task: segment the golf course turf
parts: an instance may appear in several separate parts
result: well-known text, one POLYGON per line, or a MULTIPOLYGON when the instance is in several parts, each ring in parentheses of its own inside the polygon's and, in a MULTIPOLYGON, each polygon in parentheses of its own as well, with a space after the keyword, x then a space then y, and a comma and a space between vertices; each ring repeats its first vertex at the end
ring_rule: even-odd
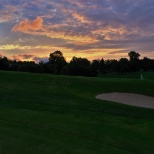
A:
POLYGON ((149 109, 125 105, 108 101, 97 100, 95 96, 100 93, 117 92, 121 92, 141 94, 149 96, 154 96, 154 73, 146 73, 147 79, 143 80, 129 76, 129 78, 116 77, 112 78, 108 77, 102 78, 96 78, 65 76, 61 76, 46 74, 38 74, 15 72, 0 71, 0 143, 0 153, 3 154, 52 154, 60 154, 58 153, 75 154, 131 154, 135 153, 144 154, 153 154, 154 148, 154 109, 149 109))

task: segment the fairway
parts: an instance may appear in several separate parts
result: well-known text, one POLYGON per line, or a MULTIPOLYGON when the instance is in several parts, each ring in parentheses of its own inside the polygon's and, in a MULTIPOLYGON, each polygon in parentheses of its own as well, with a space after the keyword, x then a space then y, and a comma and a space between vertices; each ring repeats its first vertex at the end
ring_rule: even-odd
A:
POLYGON ((137 78, 132 77, 126 78, 119 77, 112 78, 112 76, 103 78, 78 77, 43 74, 38 74, 15 72, 0 71, 0 143, 0 153, 3 154, 52 154, 101 154, 133 154, 137 153, 142 154, 153 154, 154 148, 154 109, 149 109, 125 105, 108 101, 98 100, 94 97, 98 94, 116 92, 141 94, 154 97, 154 73, 149 73, 145 74, 146 78, 145 80, 140 80, 137 78))

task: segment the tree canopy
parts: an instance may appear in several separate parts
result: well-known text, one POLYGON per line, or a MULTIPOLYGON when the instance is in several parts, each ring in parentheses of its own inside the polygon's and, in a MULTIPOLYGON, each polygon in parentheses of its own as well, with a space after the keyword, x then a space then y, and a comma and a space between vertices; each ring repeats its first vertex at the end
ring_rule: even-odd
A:
POLYGON ((58 74, 59 74, 62 69, 67 63, 64 57, 62 52, 60 51, 56 51, 52 53, 50 53, 49 58, 49 63, 55 66, 56 69, 58 74))
POLYGON ((65 57, 64 57, 62 52, 57 50, 49 55, 49 62, 46 62, 46 63, 42 61, 38 64, 33 61, 22 61, 10 60, 6 57, 0 57, 0 70, 22 71, 27 72, 39 73, 60 74, 68 75, 83 76, 96 76, 100 74, 111 73, 111 72, 122 73, 135 72, 140 70, 147 71, 154 71, 154 59, 152 59, 145 57, 143 59, 139 59, 140 55, 140 54, 134 51, 131 51, 128 53, 129 59, 125 58, 122 58, 118 60, 113 59, 109 59, 105 60, 103 58, 99 59, 95 59, 91 62, 86 58, 76 57, 74 56, 69 63, 67 63, 65 57))

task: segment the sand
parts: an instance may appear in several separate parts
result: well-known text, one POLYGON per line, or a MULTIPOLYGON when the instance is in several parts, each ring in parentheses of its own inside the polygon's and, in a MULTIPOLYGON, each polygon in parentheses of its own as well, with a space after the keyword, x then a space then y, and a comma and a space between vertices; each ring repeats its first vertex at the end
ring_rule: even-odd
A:
POLYGON ((106 93, 100 94, 96 96, 97 99, 110 101, 124 104, 135 106, 147 108, 151 108, 154 109, 154 97, 146 96, 138 94, 130 93, 122 93, 115 92, 111 93, 106 93))

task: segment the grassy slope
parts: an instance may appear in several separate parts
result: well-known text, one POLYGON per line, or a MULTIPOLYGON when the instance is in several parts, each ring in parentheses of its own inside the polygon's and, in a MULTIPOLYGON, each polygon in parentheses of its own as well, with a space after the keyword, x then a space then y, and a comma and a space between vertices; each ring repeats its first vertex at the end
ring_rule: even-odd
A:
POLYGON ((140 71, 142 72, 130 73, 121 74, 115 73, 109 73, 100 75, 100 77, 105 78, 120 78, 135 79, 140 79, 141 74, 142 74, 144 79, 149 79, 154 80, 154 72, 144 72, 140 71))
MULTIPOLYGON (((94 95, 104 92, 111 92, 115 91, 122 92, 132 92, 154 96, 154 80, 144 80, 126 79, 96 78, 74 77, 33 74, 26 73, 8 72, 0 71, 0 141, 0 145, 1 153, 10 154, 30 154, 67 153, 65 154, 74 153, 86 153, 90 154, 94 153, 105 153, 110 154, 114 153, 121 154, 138 153, 142 154, 147 153, 153 153, 154 149, 154 110, 128 106, 106 101, 96 100, 94 95)), ((150 79, 154 78, 152 72, 149 76, 150 79)))

